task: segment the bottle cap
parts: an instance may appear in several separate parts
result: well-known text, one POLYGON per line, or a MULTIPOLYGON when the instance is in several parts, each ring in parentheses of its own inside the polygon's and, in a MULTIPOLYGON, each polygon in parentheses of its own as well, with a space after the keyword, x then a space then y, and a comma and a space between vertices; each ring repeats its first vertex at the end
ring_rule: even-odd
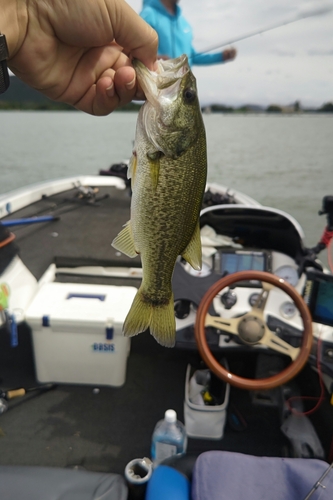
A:
POLYGON ((177 421, 177 415, 175 411, 171 409, 170 409, 165 412, 165 420, 170 423, 173 423, 177 421))

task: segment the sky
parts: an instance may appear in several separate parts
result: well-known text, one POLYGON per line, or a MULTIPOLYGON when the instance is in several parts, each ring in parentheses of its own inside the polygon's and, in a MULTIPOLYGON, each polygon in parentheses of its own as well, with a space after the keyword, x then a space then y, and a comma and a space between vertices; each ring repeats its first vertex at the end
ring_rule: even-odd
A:
MULTIPOLYGON (((192 24, 194 35, 193 45, 197 51, 204 51, 212 47, 222 45, 251 33, 259 32, 276 25, 282 25, 277 28, 232 44, 238 51, 237 57, 233 62, 217 65, 203 66, 194 66, 193 71, 197 79, 200 100, 202 105, 217 103, 232 106, 240 106, 246 104, 255 104, 266 106, 270 104, 287 105, 300 101, 302 107, 311 108, 319 107, 324 103, 333 102, 333 0, 180 0, 179 4, 185 17, 192 24), (312 17, 301 18, 323 7, 326 13, 312 17), (295 19, 300 20, 289 24, 284 24, 295 19)), ((138 13, 142 7, 142 0, 127 0, 128 4, 138 13)))

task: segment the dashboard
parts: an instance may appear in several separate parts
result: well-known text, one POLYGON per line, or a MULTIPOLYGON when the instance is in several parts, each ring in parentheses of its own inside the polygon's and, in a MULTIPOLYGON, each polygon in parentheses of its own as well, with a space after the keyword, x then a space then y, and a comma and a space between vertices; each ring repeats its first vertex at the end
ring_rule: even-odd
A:
MULTIPOLYGON (((176 308, 176 340, 178 347, 196 349, 194 334, 194 326, 196 315, 196 310, 203 296, 213 283, 225 275, 239 271, 253 270, 270 272, 283 279, 293 286, 304 298, 308 305, 314 312, 313 320, 323 324, 314 324, 314 352, 310 357, 309 364, 316 366, 317 339, 321 339, 322 358, 323 370, 333 376, 333 277, 331 277, 332 284, 329 291, 326 279, 319 285, 313 285, 309 297, 305 297, 305 289, 310 290, 309 280, 305 274, 299 276, 297 263, 289 256, 280 252, 251 249, 223 247, 216 249, 215 253, 204 257, 204 263, 202 271, 194 271, 190 265, 184 262, 178 262, 176 268, 174 276, 176 308), (180 276, 182 281, 181 287, 177 282, 180 276), (328 310, 328 304, 332 304, 332 309, 328 310), (318 304, 318 299, 322 299, 322 304, 318 304)), ((266 321, 270 330, 294 347, 299 347, 302 338, 303 324, 298 311, 291 298, 282 290, 275 288, 270 291, 264 312, 266 321)), ((214 299, 210 313, 216 315, 227 318, 241 316, 250 310, 256 303, 262 292, 262 286, 258 281, 244 282, 223 289, 214 299)), ((207 328, 207 341, 212 351, 235 349, 249 349, 239 344, 239 340, 213 328, 207 328)), ((256 346, 258 350, 263 346, 256 346)))
POLYGON ((252 270, 270 272, 283 279, 296 288, 300 280, 298 273, 298 266, 292 258, 279 252, 267 251, 249 250, 230 248, 220 248, 211 256, 204 258, 202 271, 194 271, 192 267, 188 264, 184 264, 184 269, 193 276, 204 277, 214 272, 220 276, 236 272, 252 270))

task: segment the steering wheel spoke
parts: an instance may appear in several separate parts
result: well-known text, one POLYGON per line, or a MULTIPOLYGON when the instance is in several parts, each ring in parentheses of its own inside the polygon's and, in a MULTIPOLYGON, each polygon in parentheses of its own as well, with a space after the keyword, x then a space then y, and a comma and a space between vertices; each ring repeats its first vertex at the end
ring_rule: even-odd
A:
POLYGON ((205 320, 205 327, 210 326, 223 331, 230 334, 237 335, 238 335, 238 325, 241 318, 223 318, 219 316, 212 316, 209 314, 207 314, 205 320))
POLYGON ((195 337, 201 356, 211 370, 219 377, 225 381, 242 389, 255 390, 262 390, 274 388, 287 382, 299 373, 305 364, 310 354, 312 343, 312 320, 308 309, 302 298, 294 288, 284 280, 270 273, 255 271, 243 271, 228 275, 212 285, 203 298, 197 311, 195 327, 195 337), (218 329, 234 335, 238 335, 245 344, 253 346, 260 344, 291 357, 291 362, 289 366, 279 373, 270 377, 259 379, 247 379, 231 373, 218 362, 211 352, 207 342, 205 330, 205 326, 212 326, 218 329), (301 347, 295 348, 271 332, 265 321, 264 311, 270 290, 275 287, 280 288, 291 297, 299 311, 303 322, 304 329, 301 347), (262 282, 262 291, 253 307, 248 313, 236 318, 230 318, 214 317, 208 314, 208 310, 217 294, 225 288, 238 282, 251 280, 262 282))
POLYGON ((263 319, 263 314, 267 301, 269 294, 269 293, 274 287, 273 285, 264 282, 262 285, 263 290, 262 291, 259 295, 254 306, 253 305, 251 313, 260 317, 263 319))
POLYGON ((293 347, 288 343, 273 333, 270 329, 266 327, 264 336, 259 343, 268 347, 276 351, 286 355, 290 357, 294 362, 298 356, 300 352, 300 348, 293 347))

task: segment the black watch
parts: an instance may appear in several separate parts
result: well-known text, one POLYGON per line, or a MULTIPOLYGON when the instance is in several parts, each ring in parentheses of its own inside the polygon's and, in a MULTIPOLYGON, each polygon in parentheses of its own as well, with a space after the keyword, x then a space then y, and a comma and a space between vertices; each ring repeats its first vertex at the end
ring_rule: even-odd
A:
POLYGON ((8 88, 10 83, 10 79, 7 66, 7 59, 9 55, 5 35, 4 35, 0 33, 0 94, 4 93, 8 88))

